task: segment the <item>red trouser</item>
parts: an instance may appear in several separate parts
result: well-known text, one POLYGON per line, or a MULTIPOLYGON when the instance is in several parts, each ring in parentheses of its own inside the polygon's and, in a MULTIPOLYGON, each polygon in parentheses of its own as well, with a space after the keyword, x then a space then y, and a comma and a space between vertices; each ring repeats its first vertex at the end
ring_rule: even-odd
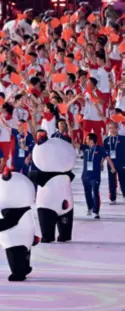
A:
POLYGON ((6 163, 7 161, 8 160, 11 147, 11 142, 0 142, 0 148, 2 151, 4 155, 4 159, 6 163))
POLYGON ((103 113, 106 118, 107 116, 106 115, 106 111, 108 107, 111 102, 111 94, 109 93, 102 93, 102 98, 104 102, 103 105, 103 113))
POLYGON ((101 133, 103 126, 104 128, 103 121, 96 121, 88 120, 84 120, 83 124, 84 138, 84 144, 86 141, 86 139, 89 133, 93 132, 92 131, 97 135, 98 139, 98 144, 101 145, 103 144, 102 139, 102 135, 101 133))
POLYGON ((121 79, 121 75, 120 77, 121 73, 120 75, 122 64, 122 60, 109 59, 111 64, 112 69, 114 66, 114 70, 116 77, 116 79, 117 81, 121 79))

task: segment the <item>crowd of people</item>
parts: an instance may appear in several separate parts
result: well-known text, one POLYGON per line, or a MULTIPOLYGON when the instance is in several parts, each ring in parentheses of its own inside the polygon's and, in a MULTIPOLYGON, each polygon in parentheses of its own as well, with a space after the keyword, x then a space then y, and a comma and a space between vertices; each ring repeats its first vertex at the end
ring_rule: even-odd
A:
POLYGON ((89 216, 93 210, 99 219, 100 200, 99 195, 100 175, 105 157, 108 163, 108 171, 110 198, 112 204, 116 203, 116 180, 118 176, 122 193, 125 200, 125 103, 125 28, 124 23, 125 15, 118 16, 112 5, 102 6, 101 11, 88 13, 86 4, 82 3, 76 12, 65 11, 61 18, 54 17, 51 11, 46 12, 35 17, 32 9, 28 9, 23 13, 18 14, 15 20, 6 21, 0 32, 0 174, 6 165, 10 166, 14 171, 23 173, 27 176, 32 164, 32 152, 35 142, 43 129, 47 132, 48 137, 58 137, 72 143, 78 155, 84 158, 84 169, 82 177, 89 216))

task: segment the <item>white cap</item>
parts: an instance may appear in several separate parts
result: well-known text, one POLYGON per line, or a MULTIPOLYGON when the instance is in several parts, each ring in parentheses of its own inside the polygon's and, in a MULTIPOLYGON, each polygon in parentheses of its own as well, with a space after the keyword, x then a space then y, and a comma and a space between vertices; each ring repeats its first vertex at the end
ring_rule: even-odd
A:
POLYGON ((28 8, 30 9, 26 9, 24 12, 24 14, 26 14, 34 11, 33 8, 28 8))

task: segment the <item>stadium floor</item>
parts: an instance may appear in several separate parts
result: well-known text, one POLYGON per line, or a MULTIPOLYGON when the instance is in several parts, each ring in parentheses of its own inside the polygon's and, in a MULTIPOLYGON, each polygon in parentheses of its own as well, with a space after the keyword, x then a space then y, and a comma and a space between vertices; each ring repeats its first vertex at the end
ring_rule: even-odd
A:
MULTIPOLYGON (((7 280, 9 270, 3 250, 0 247, 0 311, 52 311, 125 311, 125 204, 122 204, 122 197, 118 194, 118 202, 120 203, 115 206, 109 206, 107 176, 106 171, 103 172, 102 178, 101 195, 102 199, 101 214, 101 221, 90 219, 86 216, 86 207, 83 190, 80 178, 82 167, 82 161, 77 159, 77 164, 75 170, 76 178, 73 184, 73 188, 75 205, 75 215, 73 235, 73 242, 65 244, 58 243, 48 244, 40 244, 32 249, 32 264, 34 268, 32 273, 24 283, 9 283, 7 280)), ((39 233, 38 223, 36 218, 37 229, 37 233, 39 233)))

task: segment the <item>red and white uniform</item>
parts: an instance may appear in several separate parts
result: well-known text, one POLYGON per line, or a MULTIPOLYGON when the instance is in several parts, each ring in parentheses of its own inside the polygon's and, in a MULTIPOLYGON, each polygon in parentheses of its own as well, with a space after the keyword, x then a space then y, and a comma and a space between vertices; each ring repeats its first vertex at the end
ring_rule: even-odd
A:
POLYGON ((72 134, 72 138, 75 143, 80 143, 80 145, 83 141, 83 134, 79 124, 76 122, 76 118, 77 114, 79 114, 81 111, 81 105, 77 102, 73 104, 70 108, 70 113, 72 113, 74 126, 73 129, 72 134))
POLYGON ((46 64, 49 64, 49 62, 48 58, 43 57, 39 57, 38 55, 38 65, 42 66, 46 72, 46 64))
POLYGON ((99 66, 96 64, 94 64, 89 61, 88 64, 90 77, 92 77, 96 79, 98 78, 98 70, 99 66))
POLYGON ((109 76, 111 73, 111 68, 106 67, 106 66, 102 67, 99 67, 98 70, 97 78, 98 80, 98 88, 101 92, 102 94, 102 98, 104 101, 103 108, 103 112, 106 117, 106 115, 107 109, 110 102, 111 96, 110 89, 110 85, 109 76))
POLYGON ((72 90, 74 95, 75 96, 80 93, 80 87, 79 89, 78 85, 74 85, 73 87, 68 86, 70 85, 65 85, 62 90, 64 93, 65 95, 68 90, 72 90))
MULTIPOLYGON (((9 129, 8 129, 1 124, 0 125, 0 148, 3 152, 5 161, 7 162, 7 160, 8 160, 11 149, 11 142, 12 138, 11 133, 11 129, 9 132, 9 129)), ((11 115, 8 114, 8 116, 6 118, 2 117, 4 122, 5 122, 7 126, 8 124, 8 127, 13 128, 14 128, 14 120, 11 115)))
POLYGON ((114 107, 121 109, 124 113, 125 111, 125 95, 123 95, 123 91, 122 90, 118 90, 117 96, 116 99, 116 106, 114 107))
MULTIPOLYGON (((86 140, 87 135, 92 131, 96 133, 98 137, 98 143, 101 144, 102 144, 102 137, 101 133, 103 126, 103 119, 99 114, 97 109, 96 108, 95 104, 91 101, 91 97, 89 93, 86 92, 85 97, 85 107, 83 111, 84 113, 83 129, 84 131, 84 140, 86 140)), ((98 104, 98 106, 101 111, 101 113, 103 109, 101 104, 98 104)), ((95 92, 95 96, 99 96, 99 93, 97 89, 95 92)))
POLYGON ((121 37, 120 35, 119 41, 117 43, 113 43, 112 48, 112 50, 109 54, 109 58, 110 60, 119 61, 121 60, 121 56, 119 50, 119 46, 123 39, 122 35, 121 37))
POLYGON ((31 120, 31 116, 28 108, 26 107, 20 107, 18 108, 14 108, 13 113, 13 118, 19 120, 23 120, 27 121, 31 120))
POLYGON ((47 132, 48 136, 48 138, 52 138, 51 137, 56 131, 56 121, 55 116, 51 113, 45 113, 43 118, 42 119, 41 125, 41 129, 45 130, 47 132))
MULTIPOLYGON (((65 63, 61 63, 57 62, 56 61, 55 68, 56 73, 66 73, 66 67, 65 63)), ((54 87, 59 89, 60 90, 64 87, 65 83, 64 82, 62 83, 52 83, 52 90, 54 87)))
MULTIPOLYGON (((17 108, 14 108, 13 113, 13 120, 14 124, 13 128, 17 128, 17 125, 19 120, 23 120, 26 121, 26 122, 31 120, 31 115, 28 108, 26 107, 21 107, 17 108)), ((30 129, 29 125, 28 127, 28 131, 31 132, 30 129)))

